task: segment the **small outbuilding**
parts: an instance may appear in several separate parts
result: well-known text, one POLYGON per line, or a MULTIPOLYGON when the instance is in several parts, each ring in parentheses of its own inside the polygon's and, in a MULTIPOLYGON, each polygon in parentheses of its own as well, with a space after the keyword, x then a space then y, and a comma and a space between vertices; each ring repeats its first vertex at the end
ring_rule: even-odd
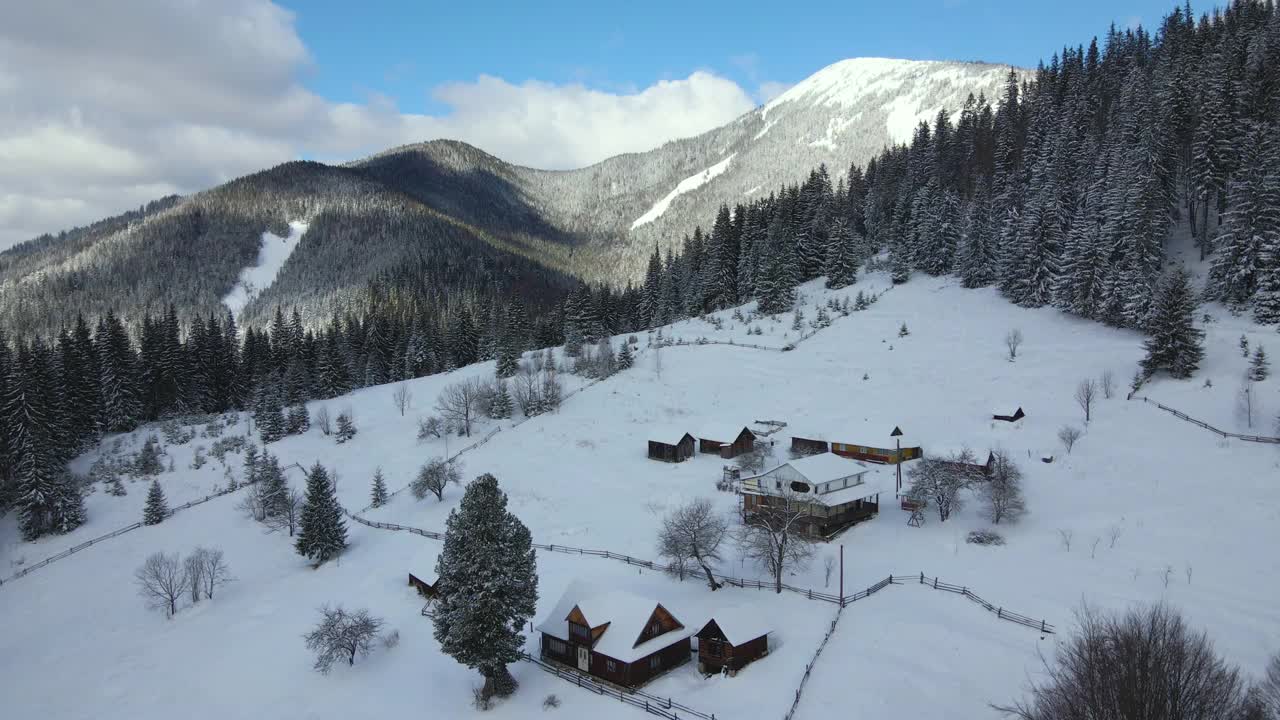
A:
POLYGON ((686 431, 675 429, 667 429, 654 432, 648 441, 648 458, 668 462, 681 462, 693 456, 696 442, 694 437, 686 431))
POLYGON ((408 573, 408 585, 415 588, 419 595, 425 599, 431 600, 438 598, 438 593, 434 582, 428 582, 416 576, 412 573, 408 573))
POLYGON ((880 464, 894 464, 922 457, 922 449, 909 443, 895 424, 881 420, 855 421, 848 426, 798 431, 792 438, 791 448, 793 455, 802 456, 829 452, 847 458, 880 464))
POLYGON ((994 452, 990 450, 984 451, 979 451, 964 447, 947 448, 930 446, 926 457, 931 458, 971 473, 985 477, 990 475, 995 463, 994 452))
POLYGON ((710 674, 726 671, 731 677, 748 664, 768 654, 768 636, 771 630, 760 617, 759 612, 741 608, 729 608, 717 611, 698 633, 699 671, 710 674))
POLYGON ((628 688, 639 687, 654 677, 689 661, 692 651, 690 639, 694 632, 687 628, 661 603, 623 591, 598 589, 576 580, 566 590, 549 615, 536 628, 541 634, 541 654, 543 658, 573 667, 582 672, 628 688))
POLYGON ((1024 418, 1025 414, 1023 410, 1020 406, 1013 404, 1008 404, 998 408, 993 415, 993 419, 1008 422, 1015 422, 1024 418))
POLYGON ((697 436, 700 452, 717 454, 724 459, 730 459, 752 451, 756 437, 752 431, 745 426, 725 425, 709 426, 700 430, 697 436))

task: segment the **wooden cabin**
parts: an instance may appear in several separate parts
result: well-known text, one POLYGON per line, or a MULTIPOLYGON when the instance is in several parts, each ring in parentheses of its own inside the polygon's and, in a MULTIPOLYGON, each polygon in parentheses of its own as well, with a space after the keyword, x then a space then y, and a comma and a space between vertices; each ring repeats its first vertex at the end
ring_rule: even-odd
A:
POLYGON ((667 430, 658 432, 650 436, 648 443, 648 458, 668 462, 681 462, 693 456, 695 451, 695 438, 688 432, 681 430, 667 430))
POLYGON ((768 654, 768 634, 772 631, 760 617, 760 611, 743 608, 731 608, 718 611, 697 633, 699 658, 698 665, 699 671, 709 674, 725 672, 732 676, 748 664, 768 654))
POLYGON ((408 573, 408 585, 415 588, 419 595, 425 599, 431 600, 438 598, 438 592, 434 583, 428 582, 423 580, 411 573, 408 573))
POLYGON ((535 629, 541 633, 541 655, 544 660, 554 661, 618 685, 630 688, 639 687, 658 675, 689 661, 692 651, 690 638, 694 632, 687 628, 661 603, 619 590, 601 591, 579 581, 570 585, 547 617, 535 629))
POLYGON ((724 425, 702 428, 697 437, 700 452, 705 453, 717 454, 724 459, 730 459, 752 451, 756 437, 752 431, 745 426, 724 425))
POLYGON ((994 452, 990 450, 984 453, 963 447, 951 448, 936 448, 931 446, 927 456, 978 476, 985 477, 990 475, 995 464, 994 452))
POLYGON ((1025 418, 1024 410, 1019 406, 1011 404, 1007 406, 999 408, 993 415, 993 419, 1008 422, 1015 422, 1025 418))
POLYGON ((743 497, 744 521, 751 522, 753 517, 783 503, 799 503, 805 512, 799 524, 801 532, 815 539, 828 540, 854 524, 867 520, 878 514, 880 493, 894 493, 895 475, 883 469, 831 453, 824 453, 790 461, 759 475, 741 480, 740 493, 743 497))

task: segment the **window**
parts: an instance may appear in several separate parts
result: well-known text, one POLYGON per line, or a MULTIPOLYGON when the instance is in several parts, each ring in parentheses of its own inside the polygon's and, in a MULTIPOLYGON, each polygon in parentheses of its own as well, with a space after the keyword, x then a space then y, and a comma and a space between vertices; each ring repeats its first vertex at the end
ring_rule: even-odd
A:
POLYGON ((656 636, 662 633, 662 629, 659 622, 656 621, 650 625, 650 636, 656 636))
POLYGON ((650 658, 649 662, 649 666, 651 670, 655 670, 661 667, 661 655, 655 655, 650 658))
POLYGON ((797 481, 793 481, 790 485, 791 490, 798 493, 808 493, 810 490, 810 486, 806 483, 797 481))
POLYGON ((574 623, 569 623, 570 638, 572 639, 590 643, 590 630, 585 626, 574 623))
POLYGON ((552 653, 560 655, 566 654, 567 648, 565 642, 558 639, 551 639, 549 643, 549 648, 552 653))
POLYGON ((606 665, 607 671, 612 672, 616 672, 616 664, 614 660, 607 660, 606 665))

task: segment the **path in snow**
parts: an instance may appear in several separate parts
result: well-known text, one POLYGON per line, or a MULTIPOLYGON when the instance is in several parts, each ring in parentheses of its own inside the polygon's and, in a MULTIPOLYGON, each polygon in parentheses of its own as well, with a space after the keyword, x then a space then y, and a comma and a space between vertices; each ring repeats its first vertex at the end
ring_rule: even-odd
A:
POLYGON ((281 237, 269 232, 263 232, 258 257, 255 264, 242 270, 239 279, 222 301, 237 318, 247 305, 263 291, 273 284, 280 270, 296 248, 308 228, 308 224, 300 221, 289 222, 290 231, 287 237, 281 237))
POLYGON ((677 196, 694 191, 727 170, 736 153, 697 174, 683 180, 666 196, 660 200, 644 214, 632 223, 631 228, 633 230, 662 216, 677 196))

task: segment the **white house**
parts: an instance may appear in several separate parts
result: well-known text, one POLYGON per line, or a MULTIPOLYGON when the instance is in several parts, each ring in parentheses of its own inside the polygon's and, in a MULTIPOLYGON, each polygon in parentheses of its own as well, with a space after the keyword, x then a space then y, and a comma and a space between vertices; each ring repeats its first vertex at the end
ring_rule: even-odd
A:
POLYGON ((878 512, 880 494, 895 492, 895 474, 883 468, 827 452, 790 461, 759 475, 742 479, 740 491, 743 497, 743 514, 748 522, 757 514, 770 512, 785 504, 798 505, 804 516, 801 527, 806 534, 827 540, 852 525, 875 516, 878 512))

